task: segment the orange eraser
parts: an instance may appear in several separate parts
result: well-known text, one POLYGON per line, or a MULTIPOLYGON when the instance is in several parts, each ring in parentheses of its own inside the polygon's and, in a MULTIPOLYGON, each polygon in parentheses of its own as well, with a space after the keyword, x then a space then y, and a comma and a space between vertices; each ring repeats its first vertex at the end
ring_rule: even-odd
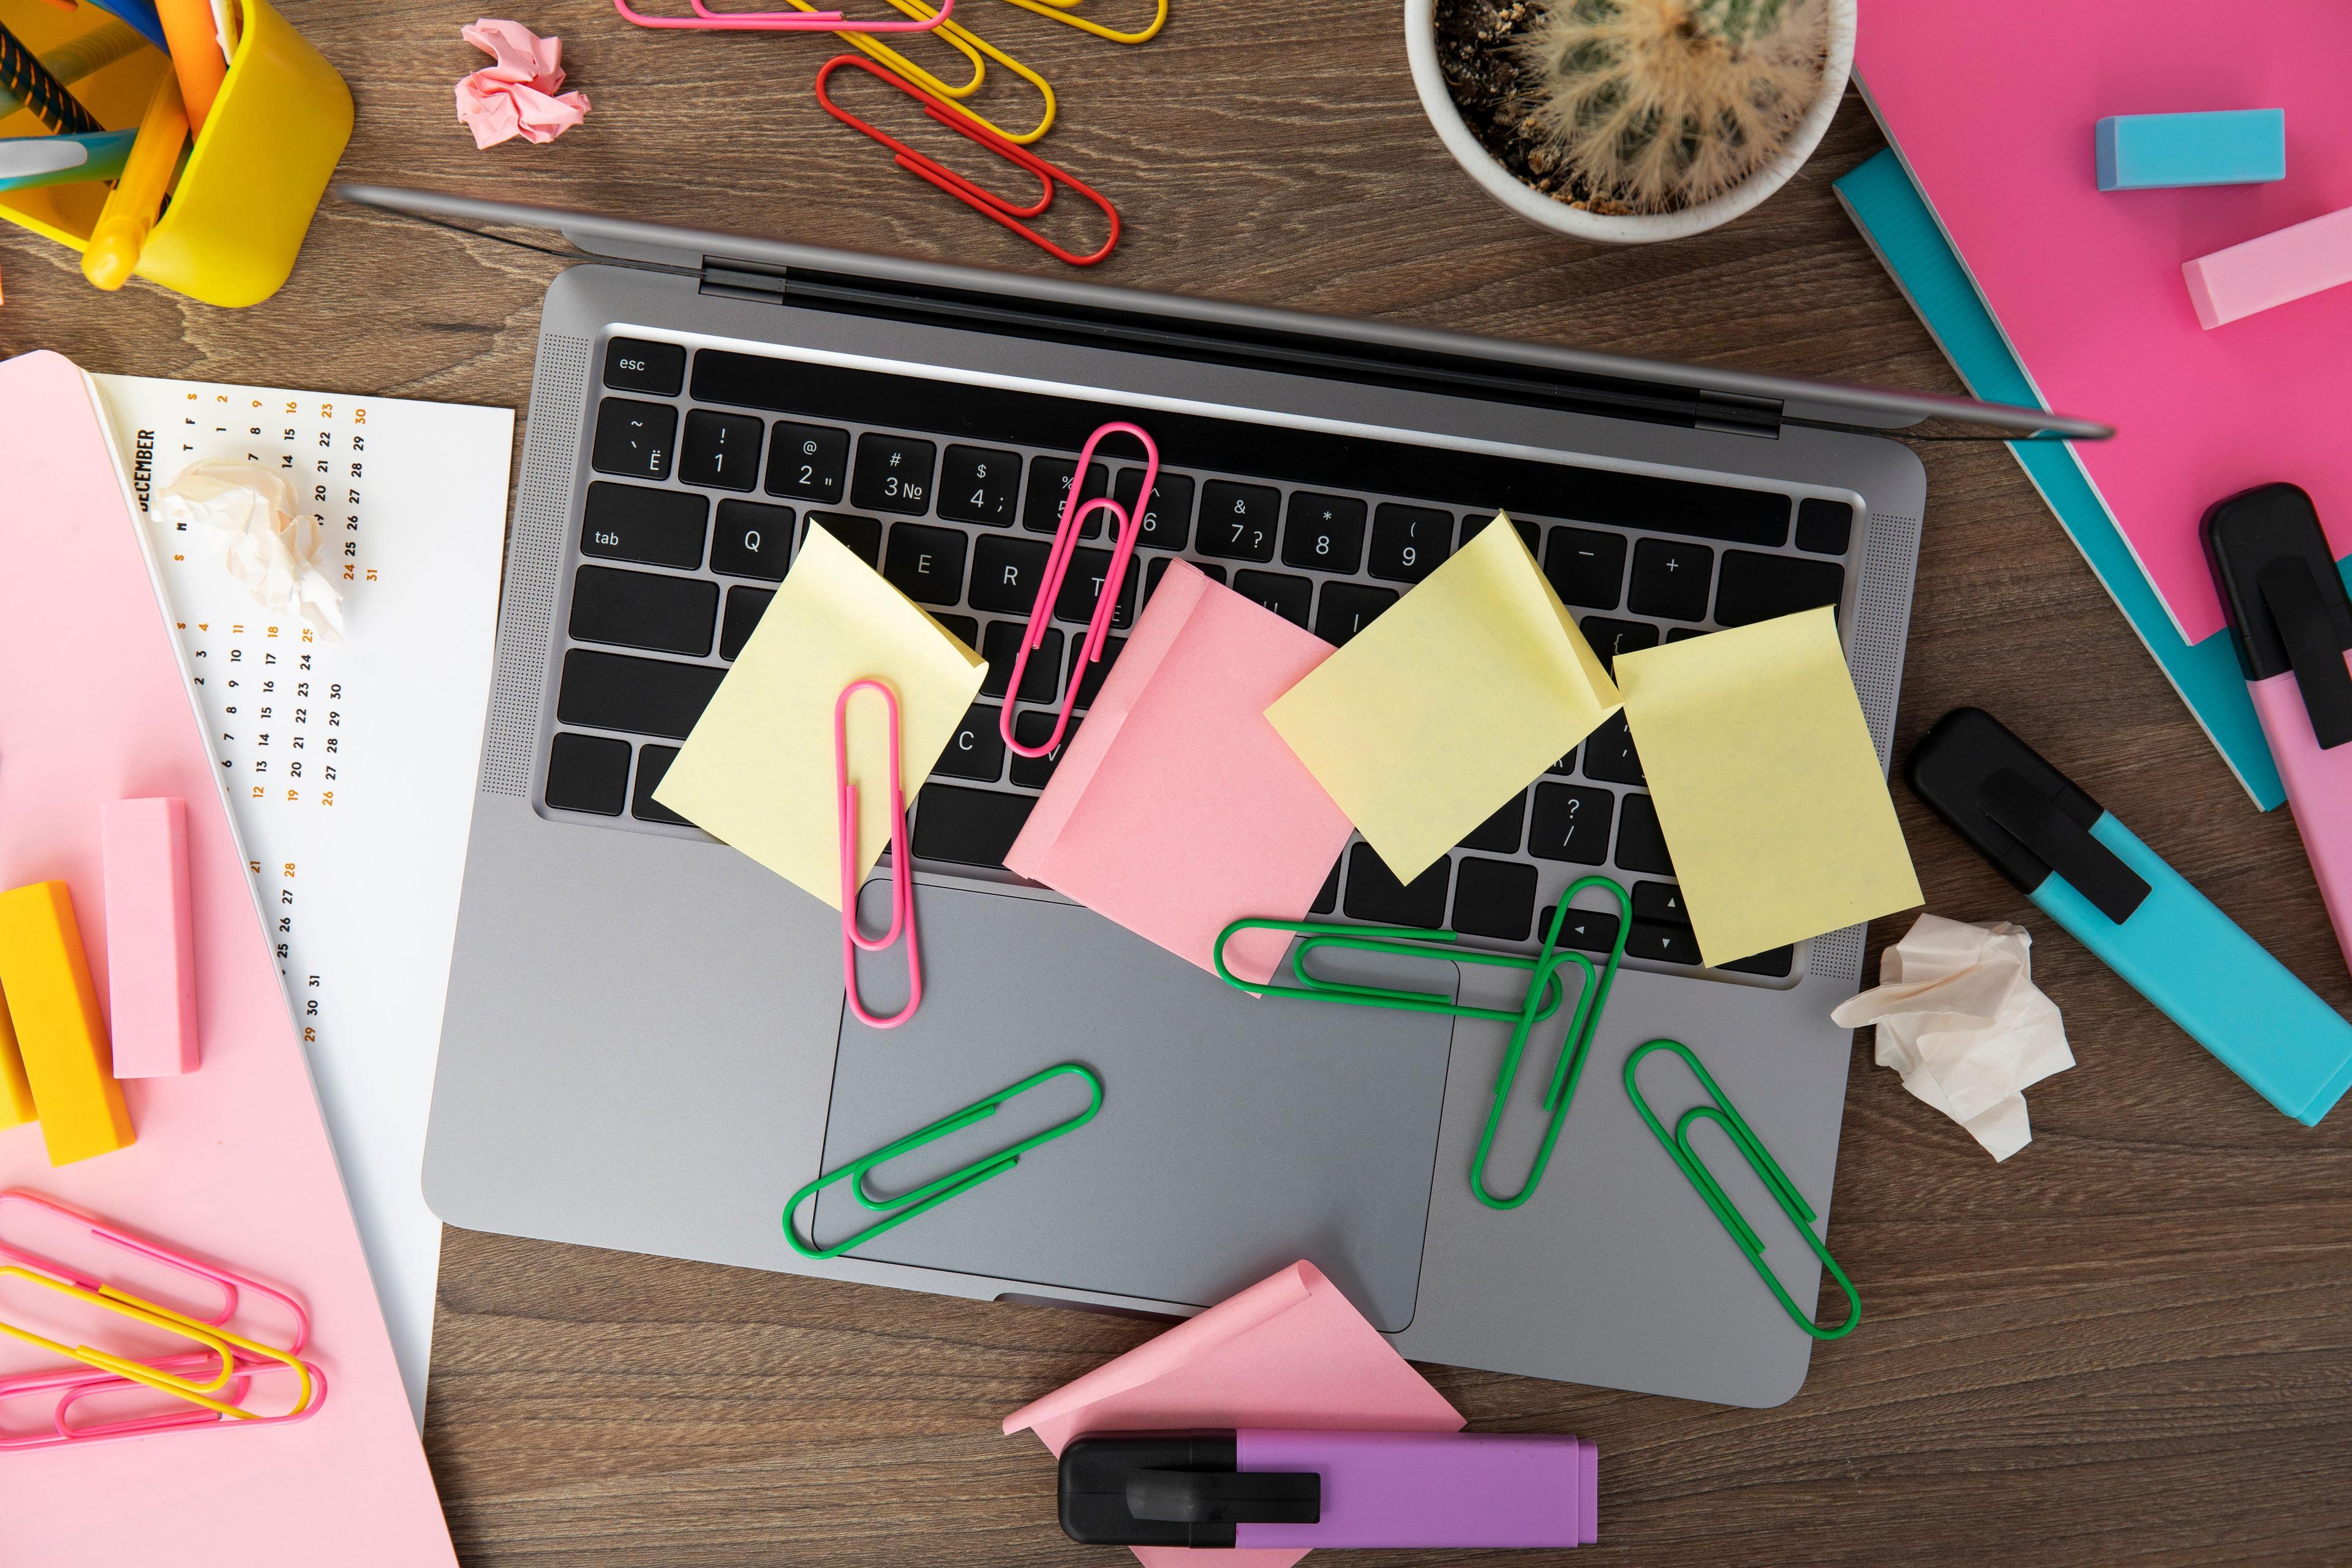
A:
POLYGON ((0 994, 0 1130, 36 1121, 35 1107, 4 995, 0 994))
POLYGON ((5 994, 51 1164, 56 1167, 129 1146, 135 1136, 119 1083, 112 1075, 110 1047, 67 883, 52 880, 0 893, 0 994, 5 994))

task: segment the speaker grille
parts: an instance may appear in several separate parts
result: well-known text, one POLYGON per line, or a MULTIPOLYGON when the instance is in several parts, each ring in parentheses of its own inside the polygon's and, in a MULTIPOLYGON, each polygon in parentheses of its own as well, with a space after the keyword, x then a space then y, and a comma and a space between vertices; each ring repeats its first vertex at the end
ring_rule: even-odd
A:
POLYGON ((572 483, 583 425, 583 394, 590 364, 590 343, 575 337, 542 337, 534 375, 513 527, 508 552, 481 788, 486 793, 526 796, 530 792, 550 650, 550 635, 572 483))

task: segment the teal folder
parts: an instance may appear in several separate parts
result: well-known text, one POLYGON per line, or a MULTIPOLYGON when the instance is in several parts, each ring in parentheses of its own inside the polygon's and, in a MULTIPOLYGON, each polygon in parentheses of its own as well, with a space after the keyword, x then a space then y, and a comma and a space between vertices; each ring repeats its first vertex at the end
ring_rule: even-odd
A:
MULTIPOLYGON (((2226 631, 2192 645, 2183 639, 2125 542, 2113 518, 2064 443, 2022 442, 2009 445, 2027 475, 2246 790, 2264 812, 2284 803, 2284 793, 2226 631)), ((1911 175, 1891 147, 1872 157, 1833 184, 1849 214, 1976 398, 2046 408, 1911 175)), ((2352 557, 2338 564, 2352 584, 2352 557)))

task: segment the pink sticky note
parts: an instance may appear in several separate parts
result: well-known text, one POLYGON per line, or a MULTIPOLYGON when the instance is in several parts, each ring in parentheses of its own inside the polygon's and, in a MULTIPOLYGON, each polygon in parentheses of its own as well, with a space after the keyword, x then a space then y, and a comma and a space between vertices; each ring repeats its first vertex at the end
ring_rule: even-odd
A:
MULTIPOLYGON (((1350 823, 1264 718, 1264 710, 1334 651, 1322 640, 1176 560, 1169 567, 1004 862, 1015 873, 1046 885, 1207 970, 1219 931, 1239 918, 1303 919, 1349 838, 1350 823)), ((1254 983, 1269 981, 1289 943, 1282 933, 1257 931, 1237 938, 1225 953, 1234 973, 1254 983)))
MULTIPOLYGON (((1302 1260, 1004 1418, 1006 1435, 1032 1429, 1055 1456, 1076 1436, 1093 1432, 1234 1427, 1309 1430, 1459 1431, 1465 1419, 1411 1367, 1318 1268, 1302 1260)), ((1307 1553, 1301 1550, 1137 1548, 1143 1568, 1215 1564, 1217 1568, 1286 1568, 1307 1553)))
POLYGON ((104 906, 104 931, 113 1074, 118 1079, 167 1077, 194 1071, 200 1063, 194 997, 194 963, 187 858, 186 810, 180 798, 154 798, 105 802, 100 808, 104 906))
POLYGON ((465 39, 493 56, 493 64, 473 72, 455 86, 457 117, 473 132, 478 148, 486 148, 519 135, 534 143, 545 143, 583 121, 591 107, 585 96, 576 91, 557 94, 565 78, 561 66, 561 39, 539 37, 513 21, 485 18, 460 29, 465 39))
POLYGON ((2182 269, 2200 323, 2208 330, 2352 280, 2352 207, 2347 207, 2185 262, 2182 269))

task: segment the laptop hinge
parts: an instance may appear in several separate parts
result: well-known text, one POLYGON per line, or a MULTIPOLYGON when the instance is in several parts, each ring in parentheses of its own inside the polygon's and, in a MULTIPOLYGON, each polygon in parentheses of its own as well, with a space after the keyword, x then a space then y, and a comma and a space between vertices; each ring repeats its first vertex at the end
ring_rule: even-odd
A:
POLYGON ((786 289, 786 269, 781 267, 769 267, 755 263, 705 258, 700 272, 699 293, 782 305, 786 289))
POLYGON ((1696 400, 1703 407, 1693 421, 1696 428, 1716 432, 1775 437, 1779 435, 1784 406, 1779 400, 1700 389, 1696 400))

